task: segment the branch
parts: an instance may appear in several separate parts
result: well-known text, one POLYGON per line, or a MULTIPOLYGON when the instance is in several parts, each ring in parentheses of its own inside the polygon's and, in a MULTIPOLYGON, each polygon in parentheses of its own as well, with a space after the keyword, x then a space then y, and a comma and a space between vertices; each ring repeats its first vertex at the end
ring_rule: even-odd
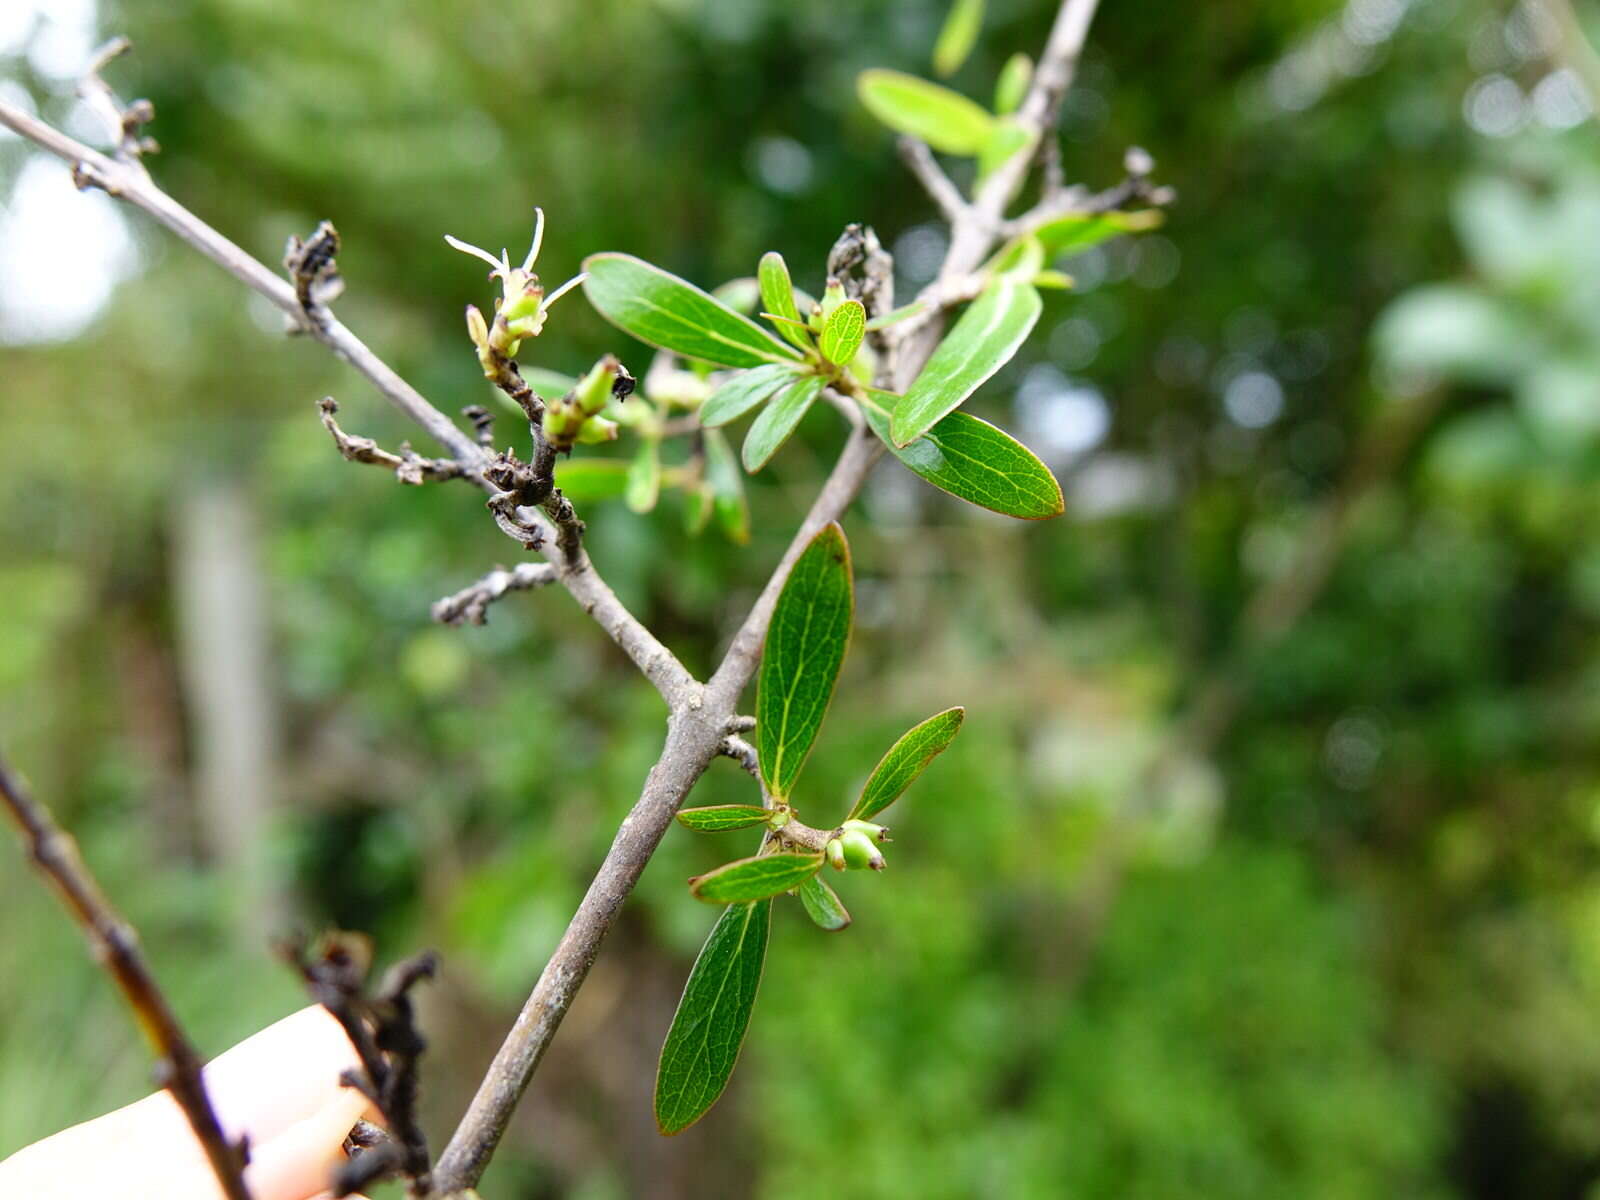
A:
POLYGON ((157 1078, 183 1112, 196 1136, 227 1200, 251 1200, 243 1176, 249 1152, 244 1141, 229 1143, 206 1091, 201 1060, 144 961, 135 932, 110 905, 80 855, 74 840, 57 826, 47 807, 37 801, 0 757, 0 800, 24 837, 34 866, 53 883, 58 895, 89 938, 97 960, 111 973, 157 1056, 157 1078))
POLYGON ((509 592, 535 589, 556 582, 556 569, 548 563, 521 563, 509 570, 500 566, 469 587, 438 601, 432 606, 431 615, 436 622, 454 625, 464 624, 481 625, 486 624, 488 607, 509 592))
POLYGON ((330 395, 317 402, 322 423, 331 435, 340 454, 348 461, 377 465, 392 470, 402 484, 419 485, 427 481, 436 481, 462 477, 461 466, 454 459, 429 459, 416 454, 407 443, 402 443, 399 454, 383 450, 372 438, 352 436, 344 432, 335 419, 339 407, 330 395))
POLYGON ((437 957, 428 951, 397 963, 388 971, 377 994, 369 995, 366 982, 371 960, 371 942, 357 934, 330 934, 312 957, 306 954, 304 947, 293 943, 281 949, 305 981, 312 995, 340 1025, 356 1051, 361 1069, 346 1071, 340 1080, 366 1097, 384 1117, 385 1136, 335 1170, 332 1194, 342 1197, 397 1173, 408 1179, 408 1197, 423 1198, 432 1194, 429 1152, 417 1118, 418 1060, 428 1044, 416 1028, 410 988, 436 974, 437 957))
MULTIPOLYGON (((885 449, 867 430, 856 428, 781 560, 703 692, 687 709, 674 710, 664 748, 638 801, 623 822, 593 882, 500 1049, 437 1165, 435 1182, 444 1192, 471 1187, 479 1180, 610 927, 683 800, 713 758, 724 751, 740 695, 754 673, 776 601, 792 565, 821 527, 842 517, 885 449)), ((1019 115, 1038 143, 1054 117, 1095 7, 1095 0, 1065 0, 1019 115)), ((971 275, 991 249, 1002 212, 1021 186, 1032 156, 1019 154, 990 177, 975 203, 962 213, 938 279, 948 281, 971 275)), ((942 323, 936 319, 895 340, 895 381, 901 388, 914 378, 936 346, 942 323)))
MULTIPOLYGON (((319 340, 366 377, 386 398, 450 451, 464 475, 489 491, 498 490, 483 476, 493 457, 406 382, 326 309, 314 309, 315 319, 303 308, 297 289, 163 192, 137 162, 117 162, 0 98, 0 124, 71 164, 80 186, 96 186, 148 213, 182 240, 283 311, 294 327, 319 340)), ((558 581, 605 630, 671 704, 685 703, 700 687, 679 661, 630 613, 596 571, 581 546, 558 566, 558 581)), ((521 532, 537 529, 542 518, 532 509, 514 515, 521 532)))
POLYGON ((897 147, 903 161, 934 201, 947 222, 953 226, 965 217, 969 208, 968 202, 937 161, 928 145, 919 139, 902 135, 897 141, 897 147))

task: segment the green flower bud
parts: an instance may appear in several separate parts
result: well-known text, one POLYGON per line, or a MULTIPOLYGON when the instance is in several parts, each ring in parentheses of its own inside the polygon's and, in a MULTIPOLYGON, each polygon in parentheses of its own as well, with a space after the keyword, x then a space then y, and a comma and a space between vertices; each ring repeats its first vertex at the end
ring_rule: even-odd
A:
POLYGON ((573 395, 579 407, 587 416, 593 416, 601 412, 611 400, 613 387, 618 377, 619 362, 614 355, 607 354, 580 380, 573 395))
POLYGON ((840 829, 844 831, 856 831, 865 835, 874 842, 885 843, 891 841, 888 828, 868 821, 857 819, 852 819, 844 822, 840 829))
POLYGON ((846 829, 838 840, 842 845, 842 851, 845 862, 849 869, 870 869, 880 871, 884 869, 886 862, 873 837, 859 829, 846 829))
POLYGON ((823 298, 821 302, 821 314, 824 321, 842 304, 847 297, 842 283, 836 278, 831 277, 827 280, 823 298))
POLYGON ((577 433, 577 441, 582 444, 591 445, 600 444, 615 440, 618 436, 619 427, 616 422, 597 416, 590 416, 584 422, 577 433))
POLYGON ((827 842, 825 850, 828 861, 836 870, 843 871, 847 866, 841 839, 836 837, 827 842))
POLYGON ((554 401, 547 406, 543 421, 543 429, 546 436, 558 449, 569 448, 578 435, 586 419, 583 413, 568 396, 554 401))

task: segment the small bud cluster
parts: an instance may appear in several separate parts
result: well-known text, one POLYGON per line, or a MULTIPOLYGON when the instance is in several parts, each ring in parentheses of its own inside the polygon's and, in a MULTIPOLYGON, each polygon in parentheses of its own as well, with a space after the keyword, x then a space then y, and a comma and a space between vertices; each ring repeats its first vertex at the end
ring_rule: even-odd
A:
POLYGON ((557 450, 569 450, 575 443, 596 444, 616 439, 619 424, 600 415, 613 399, 622 400, 632 392, 635 381, 614 355, 607 354, 564 396, 547 404, 543 425, 545 435, 557 450))
POLYGON ((867 821, 851 819, 842 824, 838 835, 829 840, 826 846, 827 861, 837 870, 858 869, 884 870, 886 861, 878 846, 891 840, 887 828, 867 821))
POLYGON ((490 278, 502 281, 502 297, 496 300, 494 321, 490 323, 476 306, 468 306, 466 317, 469 333, 487 377, 498 382, 504 371, 506 361, 516 356, 524 339, 535 337, 542 331, 549 310, 556 301, 583 281, 581 273, 547 295, 532 268, 541 250, 544 230, 544 213, 537 208, 535 229, 531 248, 520 266, 512 267, 506 250, 497 258, 480 248, 447 235, 446 240, 453 248, 487 262, 492 267, 490 278))

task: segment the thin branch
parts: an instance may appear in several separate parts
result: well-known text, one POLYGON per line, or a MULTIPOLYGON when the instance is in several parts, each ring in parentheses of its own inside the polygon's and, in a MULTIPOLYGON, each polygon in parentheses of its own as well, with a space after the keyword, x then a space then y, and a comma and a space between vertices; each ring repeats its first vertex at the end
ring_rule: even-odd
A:
POLYGON ((509 592, 535 589, 557 581, 556 569, 549 563, 521 563, 509 570, 499 566, 469 587, 438 601, 432 606, 431 615, 436 622, 454 625, 464 624, 481 625, 486 624, 488 607, 509 592))
POLYGON ((392 966, 376 994, 368 994, 367 980, 371 959, 371 942, 360 934, 329 934, 310 956, 302 945, 290 943, 281 950, 305 981, 313 997, 338 1022, 356 1051, 361 1068, 345 1072, 340 1080, 366 1097, 384 1117, 386 1138, 348 1161, 335 1172, 332 1194, 342 1197, 397 1173, 406 1177, 408 1196, 420 1199, 432 1195, 429 1151, 417 1114, 419 1060, 428 1045, 416 1026, 410 991, 417 983, 435 976, 438 958, 431 952, 420 953, 392 966))
POLYGON ((332 397, 325 397, 317 403, 321 419, 341 455, 348 461, 376 465, 392 471, 402 484, 419 485, 427 481, 438 481, 462 477, 462 469, 455 460, 425 458, 415 453, 407 443, 402 443, 399 454, 384 450, 371 438, 348 435, 334 419, 339 407, 332 397))
MULTIPOLYGON (((0 123, 72 165, 80 186, 96 186, 148 213, 182 240, 283 311, 296 327, 323 343, 367 378, 386 398, 449 450, 467 476, 492 492, 496 488, 482 476, 493 457, 406 382, 333 315, 324 311, 313 321, 302 306, 295 287, 194 215, 156 186, 138 163, 121 163, 77 141, 7 101, 0 99, 0 123)), ((581 546, 558 566, 559 581, 657 687, 669 705, 689 702, 700 686, 670 651, 631 614, 597 572, 581 546)), ((543 518, 534 510, 516 514, 523 529, 537 528, 543 518)))
POLYGON ((968 202, 937 161, 928 145, 919 139, 902 135, 897 141, 897 147, 903 161, 927 192, 949 224, 954 225, 965 217, 969 208, 968 202))
POLYGON ((110 904, 79 854, 75 840, 58 827, 48 809, 38 801, 0 757, 0 800, 24 837, 32 863, 52 882, 58 895, 89 938, 97 960, 110 972, 157 1056, 157 1078, 184 1113, 228 1200, 251 1200, 242 1172, 249 1158, 246 1143, 230 1144, 209 1098, 202 1073, 203 1063, 144 961, 135 932, 110 904))

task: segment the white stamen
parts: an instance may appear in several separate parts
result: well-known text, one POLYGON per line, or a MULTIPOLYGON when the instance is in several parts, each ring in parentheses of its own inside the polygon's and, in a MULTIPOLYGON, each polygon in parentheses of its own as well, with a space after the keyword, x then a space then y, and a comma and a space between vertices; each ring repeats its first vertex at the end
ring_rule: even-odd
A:
POLYGON ((489 264, 498 272, 507 270, 503 251, 501 259, 497 259, 481 248, 462 241, 450 235, 446 234, 444 238, 449 245, 456 250, 480 259, 489 264))
POLYGON ((570 291, 584 282, 587 278, 587 273, 581 273, 562 285, 546 297, 540 307, 542 311, 547 311, 553 304, 557 300, 570 291))
POLYGON ((536 208, 536 221, 532 244, 529 252, 521 267, 525 271, 529 271, 536 261, 541 249, 545 226, 545 217, 542 208, 536 208))

